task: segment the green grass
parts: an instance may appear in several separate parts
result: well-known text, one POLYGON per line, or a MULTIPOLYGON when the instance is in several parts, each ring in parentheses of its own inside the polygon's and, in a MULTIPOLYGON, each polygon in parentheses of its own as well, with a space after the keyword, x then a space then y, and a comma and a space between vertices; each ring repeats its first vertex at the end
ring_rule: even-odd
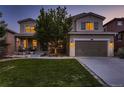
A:
POLYGON ((60 59, 62 60, 56 59, 58 60, 50 59, 19 59, 21 60, 17 60, 2 62, 0 62, 0 86, 5 87, 70 87, 93 86, 103 86, 86 70, 74 59, 60 59))

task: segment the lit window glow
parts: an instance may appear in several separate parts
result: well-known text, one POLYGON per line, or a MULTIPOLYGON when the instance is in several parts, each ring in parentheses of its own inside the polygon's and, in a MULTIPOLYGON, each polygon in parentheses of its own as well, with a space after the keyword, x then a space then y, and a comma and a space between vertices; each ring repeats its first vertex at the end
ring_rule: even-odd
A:
POLYGON ((35 31, 35 26, 26 25, 25 30, 26 32, 30 33, 34 33, 35 31))
POLYGON ((110 48, 113 48, 114 46, 113 42, 110 42, 109 45, 110 48))
POLYGON ((37 46, 37 40, 33 40, 32 42, 33 48, 36 48, 37 46))
POLYGON ((27 48, 28 47, 28 43, 26 39, 24 41, 23 39, 23 44, 24 48, 27 48))
POLYGON ((94 24, 91 22, 87 22, 86 25, 86 30, 92 31, 93 29, 94 31, 94 24))

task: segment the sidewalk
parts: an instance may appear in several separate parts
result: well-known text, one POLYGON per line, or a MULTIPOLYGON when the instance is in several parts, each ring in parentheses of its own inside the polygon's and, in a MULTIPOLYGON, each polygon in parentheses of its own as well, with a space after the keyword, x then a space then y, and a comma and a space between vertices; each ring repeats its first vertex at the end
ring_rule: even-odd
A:
POLYGON ((24 56, 26 57, 20 57, 16 58, 12 57, 14 58, 1 59, 0 58, 0 62, 8 61, 12 60, 23 59, 74 59, 74 57, 65 57, 67 56, 63 57, 46 57, 48 56, 42 57, 30 57, 24 56))

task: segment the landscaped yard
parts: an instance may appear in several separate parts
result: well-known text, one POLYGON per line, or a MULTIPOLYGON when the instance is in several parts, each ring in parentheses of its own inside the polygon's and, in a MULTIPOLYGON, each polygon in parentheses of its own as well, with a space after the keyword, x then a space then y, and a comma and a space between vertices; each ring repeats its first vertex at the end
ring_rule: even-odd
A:
POLYGON ((89 86, 102 86, 97 80, 93 78, 93 76, 89 74, 89 72, 84 69, 75 59, 55 59, 57 60, 51 59, 19 59, 21 60, 17 60, 2 62, 0 62, 0 86, 19 87, 56 87, 54 86, 60 87, 58 86, 67 87, 72 87, 89 86))

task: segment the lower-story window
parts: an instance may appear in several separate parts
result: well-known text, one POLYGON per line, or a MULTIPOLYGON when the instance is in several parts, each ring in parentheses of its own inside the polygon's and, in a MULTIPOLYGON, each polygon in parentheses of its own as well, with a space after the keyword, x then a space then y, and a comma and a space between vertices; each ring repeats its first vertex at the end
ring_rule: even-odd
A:
POLYGON ((32 42, 33 48, 36 48, 37 46, 37 40, 33 40, 32 42))
POLYGON ((26 48, 28 47, 28 43, 26 39, 24 40, 23 41, 23 47, 26 48))

